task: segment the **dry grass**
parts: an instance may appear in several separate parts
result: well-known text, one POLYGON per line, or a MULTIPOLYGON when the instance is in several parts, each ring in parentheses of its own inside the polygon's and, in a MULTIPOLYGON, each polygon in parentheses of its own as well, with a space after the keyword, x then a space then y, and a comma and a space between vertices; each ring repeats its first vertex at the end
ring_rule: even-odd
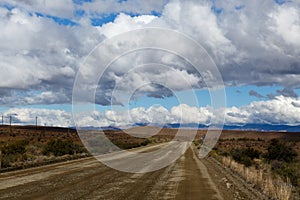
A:
POLYGON ((223 157, 222 160, 223 164, 227 167, 235 171, 239 174, 246 179, 247 182, 255 184, 255 186, 259 187, 265 194, 272 198, 274 198, 280 200, 289 200, 292 192, 292 185, 289 180, 283 181, 280 177, 276 176, 272 176, 270 170, 266 169, 255 169, 255 167, 246 167, 242 164, 240 164, 236 162, 230 157, 223 157))

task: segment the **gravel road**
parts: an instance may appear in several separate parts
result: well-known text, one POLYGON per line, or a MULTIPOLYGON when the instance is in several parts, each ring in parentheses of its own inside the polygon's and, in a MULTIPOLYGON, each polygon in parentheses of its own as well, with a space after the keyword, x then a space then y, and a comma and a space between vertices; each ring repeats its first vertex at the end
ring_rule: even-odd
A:
MULTIPOLYGON (((217 186, 209 174, 207 167, 196 155, 194 148, 190 147, 181 158, 167 167, 153 172, 136 174, 121 172, 110 168, 102 164, 94 158, 88 158, 60 163, 34 168, 0 174, 0 199, 94 199, 123 200, 128 199, 132 200, 137 199, 203 199, 207 200, 226 199, 234 199, 233 195, 227 194, 233 191, 219 191, 221 187, 217 186)), ((152 146, 139 149, 140 152, 147 151, 151 151, 159 146, 152 146)), ((210 166, 215 163, 209 162, 210 166)))

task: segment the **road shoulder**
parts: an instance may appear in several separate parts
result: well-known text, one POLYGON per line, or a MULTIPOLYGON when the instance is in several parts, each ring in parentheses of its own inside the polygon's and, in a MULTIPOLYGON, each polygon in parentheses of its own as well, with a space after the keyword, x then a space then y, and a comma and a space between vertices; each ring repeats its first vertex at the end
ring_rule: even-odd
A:
POLYGON ((263 200, 268 199, 267 197, 254 188, 252 184, 248 183, 241 177, 240 176, 224 166, 212 157, 207 157, 203 159, 201 159, 201 160, 208 170, 208 172, 220 192, 222 197, 227 200, 263 200))

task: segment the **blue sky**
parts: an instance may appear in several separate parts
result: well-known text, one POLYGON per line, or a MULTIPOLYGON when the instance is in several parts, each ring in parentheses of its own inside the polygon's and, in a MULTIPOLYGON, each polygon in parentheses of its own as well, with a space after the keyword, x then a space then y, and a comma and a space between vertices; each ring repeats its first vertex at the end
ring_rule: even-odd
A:
MULTIPOLYGON (((245 106, 249 104, 254 101, 259 101, 263 99, 268 99, 267 95, 272 94, 276 94, 276 90, 281 90, 284 88, 277 86, 260 86, 262 87, 254 86, 241 86, 237 87, 225 87, 226 97, 226 102, 228 107, 236 106, 237 107, 245 106), (249 95, 250 90, 256 91, 260 94, 265 97, 260 98, 253 96, 249 95)), ((164 107, 169 109, 174 106, 178 105, 178 99, 174 96, 169 98, 163 99, 159 99, 143 96, 144 97, 136 101, 132 101, 130 108, 137 107, 144 107, 148 108, 155 104, 164 106, 164 107)), ((208 90, 196 90, 195 93, 198 100, 198 106, 204 107, 211 105, 211 98, 208 90)), ((176 93, 176 96, 184 103, 193 106, 197 106, 197 103, 193 100, 193 91, 185 91, 183 92, 176 93)), ((294 91, 300 96, 300 89, 294 91)))
MULTIPOLYGON (((200 107, 211 106, 211 98, 208 90, 197 90, 193 91, 186 91, 175 93, 175 95, 171 97, 162 99, 158 98, 148 97, 146 94, 136 100, 132 99, 130 102, 129 106, 115 106, 114 109, 125 109, 130 108, 143 107, 148 108, 154 105, 158 106, 162 106, 169 109, 179 104, 179 100, 181 100, 181 103, 187 104, 191 106, 196 106, 200 107), (195 102, 194 97, 194 91, 197 98, 198 102, 195 102)), ((226 104, 228 108, 233 106, 240 107, 248 105, 254 101, 259 101, 268 99, 268 95, 272 94, 276 95, 276 90, 281 90, 284 88, 280 86, 260 86, 262 87, 246 85, 248 86, 225 87, 226 97, 226 104), (264 97, 259 98, 255 96, 252 96, 248 93, 252 90, 255 91, 264 97)), ((15 106, 18 108, 26 107, 31 108, 56 109, 60 109, 72 112, 72 105, 68 104, 52 104, 50 105, 39 105, 15 106)), ((109 106, 97 106, 97 109, 101 111, 110 110, 112 106, 108 105, 109 106)), ((7 107, 0 107, 1 112, 7 110, 7 107)), ((295 92, 300 97, 300 89, 296 89, 295 92)))
MULTIPOLYGON (((225 86, 228 119, 228 123, 236 123, 239 112, 249 117, 242 121, 246 123, 257 120, 280 123, 290 123, 278 117, 272 118, 265 110, 278 110, 275 112, 283 112, 280 108, 283 102, 287 102, 293 106, 284 113, 278 113, 295 124, 300 123, 299 117, 294 112, 298 107, 300 91, 299 75, 300 23, 299 3, 292 1, 278 0, 262 2, 256 1, 246 1, 242 3, 230 1, 213 0, 209 2, 205 1, 188 1, 163 0, 154 2, 133 0, 121 1, 103 1, 81 0, 30 4, 30 2, 4 1, 0 2, 0 26, 2 30, 0 42, 0 66, 3 70, 0 87, 0 111, 5 114, 15 111, 20 112, 24 109, 31 115, 37 115, 40 110, 64 111, 68 113, 72 113, 72 87, 80 65, 97 45, 103 41, 121 33, 146 27, 157 27, 175 30, 187 35, 202 45, 215 62, 223 79, 225 86), (258 108, 255 112, 250 111, 250 103, 258 108), (236 106, 240 111, 235 111, 236 106)), ((142 108, 148 109, 161 106, 169 111, 169 117, 176 121, 171 110, 184 103, 190 107, 204 108, 211 105, 209 92, 200 85, 195 85, 194 91, 178 85, 167 73, 161 75, 154 70, 149 69, 142 72, 133 73, 127 83, 129 89, 138 81, 150 80, 152 76, 169 81, 169 85, 177 86, 176 92, 165 91, 161 88, 149 85, 148 91, 129 103, 125 102, 125 107, 115 105, 114 109, 122 111, 127 109, 142 108), (193 92, 195 92, 199 105, 193 101, 193 92)), ((97 110, 105 115, 106 111, 111 109, 111 92, 116 83, 132 68, 131 64, 142 60, 137 58, 119 66, 107 71, 107 75, 97 94, 97 110)), ((178 77, 182 76, 193 81, 197 80, 201 83, 201 78, 191 69, 183 64, 178 64, 176 60, 161 60, 169 63, 176 71, 178 77)), ((59 119, 64 122, 71 119, 59 119)), ((149 62, 149 58, 141 58, 149 62)), ((23 117, 20 122, 27 120, 23 117)))

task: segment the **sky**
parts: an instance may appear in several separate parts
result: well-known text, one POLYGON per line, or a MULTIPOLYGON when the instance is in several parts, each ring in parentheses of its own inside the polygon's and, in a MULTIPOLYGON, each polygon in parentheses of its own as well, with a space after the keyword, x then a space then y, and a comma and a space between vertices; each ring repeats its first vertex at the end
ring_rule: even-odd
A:
MULTIPOLYGON (((34 124, 37 115, 39 125, 64 126, 74 126, 74 121, 80 126, 124 126, 137 123, 164 124, 169 123, 191 123, 210 124, 214 123, 237 124, 277 124, 300 125, 300 1, 290 0, 248 0, 244 1, 230 0, 158 0, 154 1, 136 0, 111 1, 107 0, 29 0, 25 1, 7 0, 0 0, 0 110, 6 124, 12 114, 14 124, 34 124), (97 55, 97 47, 105 41, 116 41, 123 34, 145 28, 159 28, 175 31, 191 39, 202 47, 215 64, 221 76, 226 97, 225 106, 214 106, 210 92, 221 85, 210 80, 209 73, 198 73, 193 65, 174 53, 161 50, 147 49, 129 53, 119 58, 107 68, 95 88, 95 97, 93 102, 85 102, 93 105, 95 109, 91 111, 88 105, 81 108, 80 120, 74 120, 72 100, 76 78, 82 74, 95 74, 95 70, 104 70, 99 61, 100 56, 109 54, 109 49, 97 55), (89 68, 85 65, 94 59, 98 62, 89 68), (208 87, 207 82, 211 81, 208 87)), ((188 52, 195 58, 206 59, 190 49, 188 44, 176 40, 171 48, 181 52, 188 52)), ((120 48, 128 49, 130 45, 125 42, 120 44, 120 48)), ((136 38, 136 46, 142 45, 143 39, 136 38)), ((82 86, 81 98, 86 97, 82 86)), ((160 34, 151 36, 159 38, 160 34)))

